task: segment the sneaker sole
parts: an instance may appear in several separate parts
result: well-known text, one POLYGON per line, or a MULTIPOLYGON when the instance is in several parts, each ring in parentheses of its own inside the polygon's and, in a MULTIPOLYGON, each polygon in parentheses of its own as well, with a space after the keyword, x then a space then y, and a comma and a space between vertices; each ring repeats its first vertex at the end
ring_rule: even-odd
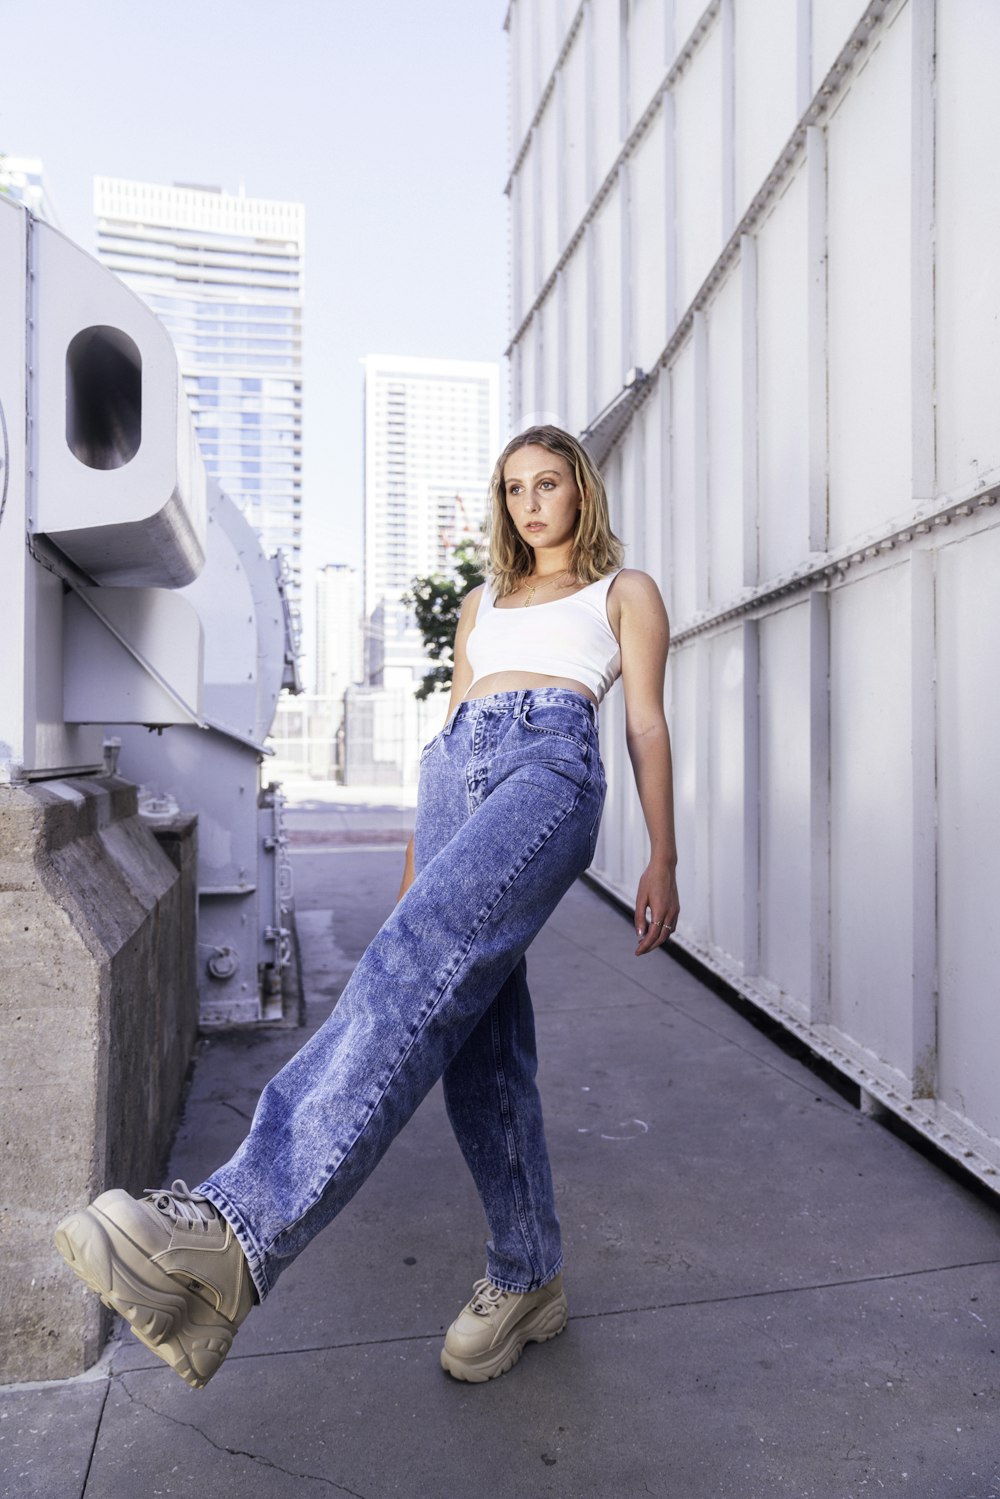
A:
POLYGON ((236 1329, 214 1309, 165 1273, 109 1219, 90 1208, 70 1215, 58 1225, 54 1235, 56 1248, 76 1275, 111 1309, 127 1321, 138 1340, 168 1365, 192 1388, 202 1389, 213 1376, 231 1348, 236 1329))
POLYGON ((526 1344, 530 1342, 543 1343, 559 1335, 566 1327, 568 1310, 565 1294, 561 1293, 558 1297, 529 1314, 514 1327, 506 1340, 488 1353, 470 1358, 463 1358, 442 1348, 440 1358, 442 1368, 454 1378, 468 1382, 484 1382, 505 1374, 517 1363, 526 1344))

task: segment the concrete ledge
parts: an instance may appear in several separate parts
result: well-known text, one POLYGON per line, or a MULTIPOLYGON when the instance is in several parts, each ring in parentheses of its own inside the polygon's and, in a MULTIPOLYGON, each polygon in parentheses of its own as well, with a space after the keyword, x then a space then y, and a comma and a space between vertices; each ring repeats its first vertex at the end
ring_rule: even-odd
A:
POLYGON ((52 1228, 61 1216, 112 1184, 138 1190, 155 1183, 172 1134, 196 1035, 195 930, 195 818, 169 831, 174 863, 137 814, 135 787, 116 778, 83 777, 0 790, 0 1087, 2 1174, 0 1193, 0 1382, 51 1379, 79 1373, 97 1358, 107 1329, 100 1308, 61 1262, 52 1244, 52 1228))

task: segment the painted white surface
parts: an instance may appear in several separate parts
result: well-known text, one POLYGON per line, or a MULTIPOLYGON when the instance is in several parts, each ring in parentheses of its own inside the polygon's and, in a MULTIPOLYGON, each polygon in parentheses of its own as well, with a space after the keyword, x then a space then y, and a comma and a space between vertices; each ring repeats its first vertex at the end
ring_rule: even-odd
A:
POLYGON ((596 311, 594 334, 596 352, 596 384, 594 394, 597 410, 601 409, 619 394, 626 371, 623 360, 622 331, 622 264, 620 188, 615 188, 606 198, 592 223, 595 263, 596 311))
POLYGON ((714 607, 739 593, 743 582, 743 437, 742 296, 738 266, 729 276, 711 305, 707 318, 708 372, 707 376, 708 468, 707 476, 708 508, 709 600, 714 607))
MULTIPOLYGON (((1000 883, 1000 799, 996 795, 1000 539, 1000 317, 1000 174, 991 171, 993 74, 1000 51, 1000 12, 991 0, 901 0, 873 18, 860 48, 846 46, 865 9, 860 0, 720 0, 706 34, 626 160, 612 194, 627 253, 618 269, 606 204, 590 203, 587 235, 565 271, 564 376, 569 426, 582 431, 619 389, 626 358, 653 371, 651 386, 604 461, 614 520, 629 544, 629 563, 648 569, 662 585, 675 637, 666 687, 675 760, 682 942, 750 998, 995 1186, 1000 1177, 1000 925, 993 912, 1000 883), (721 264, 727 193, 737 213, 763 188, 777 149, 797 127, 801 147, 721 264), (619 343, 622 298, 631 332, 617 375, 609 351, 619 343), (661 318, 677 342, 659 368, 661 318), (933 512, 970 500, 962 511, 934 525, 933 512), (615 304, 608 269, 622 284, 615 304)), ((629 903, 645 846, 624 745, 621 692, 601 712, 610 797, 593 873, 629 903)), ((564 86, 567 140, 609 103, 564 86)), ((708 14, 697 0, 675 0, 671 50, 708 14)), ((535 347, 530 337, 516 343, 512 366, 531 380, 535 347)), ((622 12, 642 25, 640 0, 622 12)))
POLYGON ((662 0, 628 0, 628 119, 630 128, 649 104, 655 89, 662 81, 667 65, 667 33, 668 9, 662 0))
POLYGON ((798 120, 796 91, 797 23, 798 0, 771 0, 764 6, 757 0, 734 0, 735 100, 735 219, 739 221, 762 182, 773 166, 798 120))
POLYGON ((849 542, 906 510, 912 494, 910 406, 911 330, 910 14, 908 6, 881 38, 834 115, 829 128, 828 177, 829 324, 830 540, 833 547, 849 542))
POLYGON ((991 144, 988 170, 954 171, 955 162, 975 163, 996 132, 993 104, 1000 47, 1000 7, 988 0, 942 0, 938 7, 937 99, 936 268, 937 450, 940 489, 945 492, 996 478, 1000 470, 1000 421, 996 418, 1000 378, 1000 256, 983 250, 1000 242, 1000 172, 994 169, 991 144))
POLYGON ((783 994, 803 998, 810 993, 810 890, 810 650, 808 601, 802 601, 766 616, 759 625, 759 749, 760 847, 759 886, 761 971, 783 994))
POLYGON ((561 170, 566 202, 567 234, 573 233, 584 215, 588 200, 586 73, 587 27, 584 23, 578 30, 568 53, 560 78, 562 94, 565 141, 561 170))
POLYGON ((566 383, 566 419, 570 430, 579 431, 585 427, 591 414, 588 399, 588 363, 589 329, 587 283, 587 243, 582 239, 567 264, 563 276, 567 301, 566 342, 563 354, 565 363, 564 376, 566 383))
POLYGON ((691 300, 713 264, 722 245, 722 45, 720 23, 717 19, 674 88, 675 108, 677 199, 676 227, 679 299, 683 307, 691 300))
POLYGON ((709 647, 709 687, 711 710, 709 729, 709 771, 707 793, 709 829, 711 940, 721 951, 739 960, 742 949, 744 803, 743 798, 744 745, 743 724, 743 694, 744 684, 742 630, 740 626, 713 635, 709 647))
POLYGON ((866 8, 865 0, 811 0, 811 63, 812 91, 818 90, 843 48, 854 27, 860 22, 866 8))
POLYGON ((1000 530, 996 528, 941 548, 937 561, 938 902, 940 923, 938 1040, 940 1097, 961 1115, 973 1119, 993 1137, 1000 1137, 1000 1089, 997 1075, 1000 1049, 1000 927, 996 909, 1000 880, 1000 797, 997 793, 997 747, 1000 742, 1000 695, 997 691, 998 645, 1000 638, 1000 530))
POLYGON ((696 608, 698 580, 695 541, 696 528, 695 499, 696 488, 694 426, 695 387, 694 346, 691 340, 681 350, 671 369, 671 475, 669 508, 672 540, 670 576, 668 586, 673 613, 678 627, 691 618, 696 608))
POLYGON ((831 775, 830 798, 831 852, 831 1023, 888 1064, 906 1071, 911 991, 912 788, 910 766, 911 731, 908 569, 902 564, 839 588, 831 594, 831 775))
POLYGON ((668 142, 663 116, 643 136, 629 164, 630 198, 633 221, 642 226, 642 232, 632 236, 631 258, 632 344, 631 362, 648 371, 663 351, 667 337, 667 283, 664 271, 667 255, 668 234, 667 215, 663 201, 668 142))
POLYGON ((591 191, 595 191, 611 167, 621 145, 621 53, 620 0, 591 0, 592 74, 596 86, 590 92, 587 105, 592 117, 594 153, 591 191))
POLYGON ((806 179, 804 169, 797 172, 756 236, 758 277, 758 391, 759 574, 761 582, 790 568, 808 549, 809 438, 807 364, 807 322, 806 179))

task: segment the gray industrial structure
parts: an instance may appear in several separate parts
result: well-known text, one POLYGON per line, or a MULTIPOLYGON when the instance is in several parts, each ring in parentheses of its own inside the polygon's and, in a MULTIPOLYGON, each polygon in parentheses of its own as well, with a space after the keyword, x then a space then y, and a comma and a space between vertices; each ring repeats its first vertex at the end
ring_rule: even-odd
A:
POLYGON ((298 1015, 292 894, 278 787, 260 785, 265 742, 281 687, 299 687, 281 560, 268 559, 239 511, 205 476, 170 337, 152 312, 105 268, 18 204, 0 198, 0 587, 5 609, 5 647, 0 657, 0 957, 4 970, 2 1076, 6 1145, 0 1217, 3 1378, 41 1378, 74 1372, 90 1361, 102 1338, 97 1311, 81 1301, 49 1251, 48 1229, 55 1215, 111 1183, 146 1186, 169 1139, 198 1026, 298 1015))

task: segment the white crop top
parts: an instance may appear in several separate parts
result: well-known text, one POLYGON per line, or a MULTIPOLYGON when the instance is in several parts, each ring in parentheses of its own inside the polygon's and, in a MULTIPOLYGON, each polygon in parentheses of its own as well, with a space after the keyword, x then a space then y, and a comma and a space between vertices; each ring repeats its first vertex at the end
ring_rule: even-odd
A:
POLYGON ((593 692, 599 703, 621 673, 620 650, 607 616, 607 593, 620 568, 569 596, 530 606, 495 608, 488 578, 485 582, 474 627, 467 638, 467 657, 473 673, 473 683, 494 673, 516 670, 576 680, 593 692))

